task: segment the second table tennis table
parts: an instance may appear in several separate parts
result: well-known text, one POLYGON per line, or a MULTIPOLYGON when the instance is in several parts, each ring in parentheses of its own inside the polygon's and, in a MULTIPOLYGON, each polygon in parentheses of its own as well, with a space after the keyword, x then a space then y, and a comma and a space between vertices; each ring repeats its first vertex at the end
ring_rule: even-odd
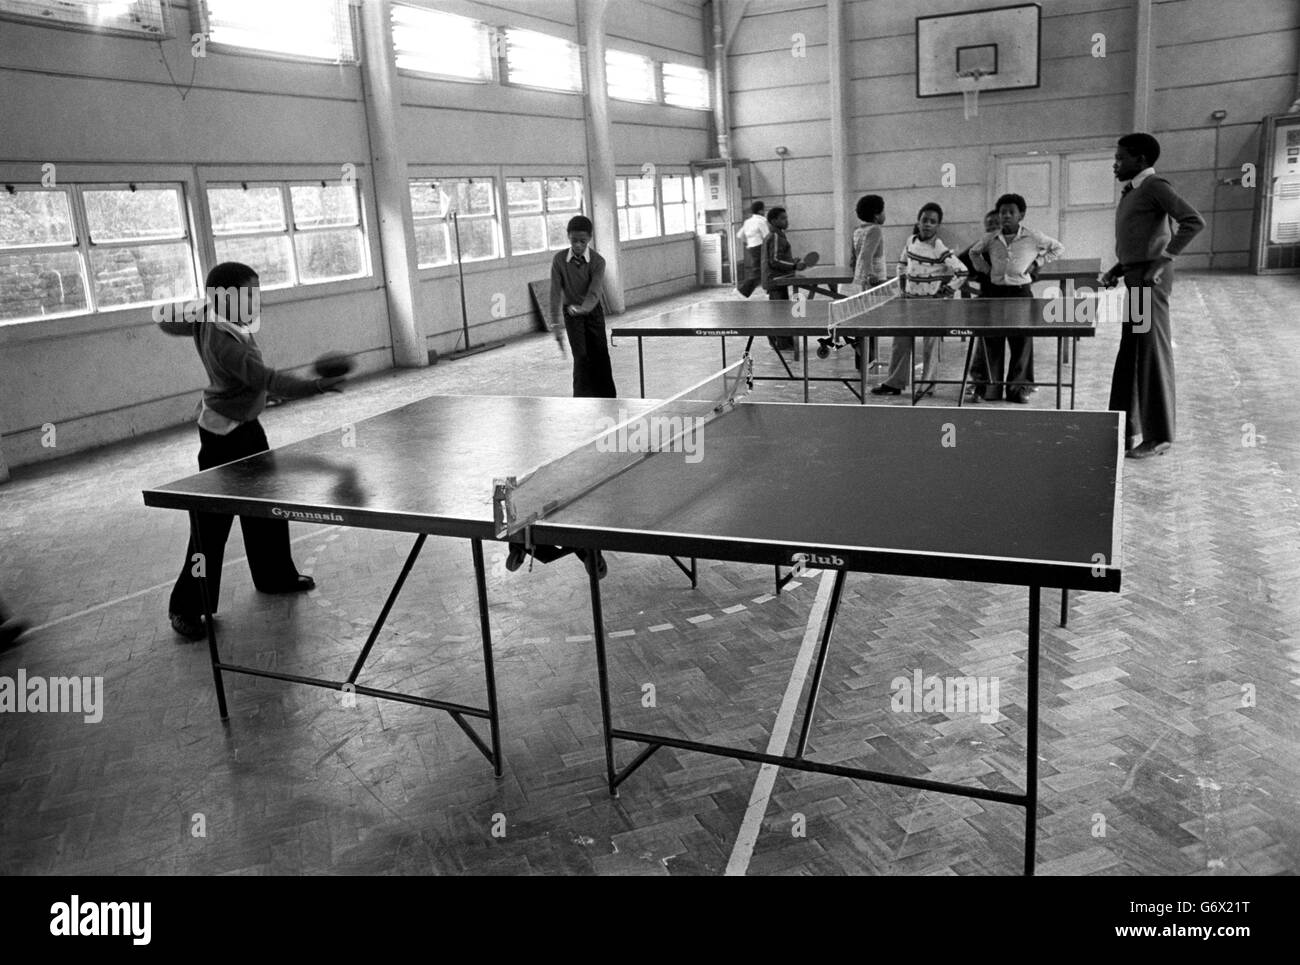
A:
POLYGON ((483 552, 483 542, 504 537, 516 499, 551 467, 583 469, 564 500, 537 497, 545 510, 525 530, 528 542, 583 549, 803 567, 835 573, 795 751, 784 755, 616 727, 610 694, 607 639, 600 582, 594 566, 588 569, 607 784, 611 794, 655 752, 665 747, 1019 806, 1025 809, 1025 874, 1033 871, 1037 805, 1039 634, 1041 587, 1118 592, 1121 578, 1120 485, 1123 439, 1120 413, 743 403, 710 404, 703 458, 695 465, 663 450, 639 455, 602 450, 599 443, 631 420, 650 418, 651 403, 640 400, 433 396, 356 423, 351 449, 332 431, 145 491, 146 505, 188 511, 197 538, 197 513, 225 513, 416 534, 416 539, 349 676, 339 681, 230 663, 222 657, 205 592, 209 656, 221 717, 228 717, 223 674, 245 674, 416 704, 448 712, 501 775, 501 737, 483 552), (850 571, 1028 587, 1026 660, 1025 791, 1017 792, 817 761, 805 755, 838 609, 850 571), (359 685, 358 678, 397 597, 429 535, 466 539, 471 549, 483 646, 486 708, 359 685), (644 744, 643 750, 621 769, 616 763, 615 740, 644 744), (481 739, 465 718, 487 720, 491 736, 481 739), (519 478, 520 467, 543 466, 519 478), (792 507, 786 494, 802 494, 792 507))
MULTIPOLYGON (((1062 343, 1096 335, 1099 303, 1092 299, 917 299, 895 298, 836 328, 836 335, 856 338, 950 336, 964 337, 967 343, 962 380, 924 380, 926 384, 960 384, 958 406, 962 404, 977 337, 1020 336, 1056 339, 1056 408, 1061 408, 1064 387, 1070 389, 1070 408, 1074 409, 1077 368, 1077 348, 1071 355, 1069 383, 1063 381, 1062 343)), ((636 321, 614 320, 610 322, 611 337, 636 336, 641 397, 646 395, 643 339, 654 337, 716 337, 720 340, 723 367, 727 365, 726 337, 747 337, 745 352, 749 352, 756 337, 794 336, 803 339, 802 375, 795 374, 781 352, 777 352, 786 375, 754 377, 764 381, 802 381, 804 402, 808 402, 811 382, 832 382, 844 385, 864 404, 867 400, 867 359, 855 378, 809 375, 808 337, 827 336, 833 303, 806 299, 757 301, 728 300, 706 301, 636 321)), ((920 399, 914 389, 911 394, 913 405, 920 399)))

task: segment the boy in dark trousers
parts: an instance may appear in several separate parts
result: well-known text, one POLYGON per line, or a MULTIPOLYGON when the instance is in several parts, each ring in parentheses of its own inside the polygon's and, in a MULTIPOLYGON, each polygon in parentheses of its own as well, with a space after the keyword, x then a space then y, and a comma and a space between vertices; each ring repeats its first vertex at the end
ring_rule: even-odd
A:
MULTIPOLYGON (((795 259, 786 233, 789 223, 785 207, 776 206, 769 210, 767 217, 772 231, 763 243, 761 280, 770 300, 790 300, 789 287, 773 285, 773 280, 776 276, 785 275, 804 269, 804 261, 795 259)), ((769 337, 769 342, 775 350, 793 349, 797 360, 797 342, 793 336, 769 337)))
POLYGON ((1173 260, 1206 225, 1202 216, 1175 192, 1169 182, 1155 173, 1154 166, 1160 155, 1159 142, 1148 133, 1132 133, 1119 138, 1113 168, 1116 180, 1127 181, 1116 212, 1116 264, 1101 276, 1100 282, 1112 288, 1122 276, 1128 291, 1128 313, 1124 322, 1112 380, 1109 409, 1126 412, 1126 456, 1132 459, 1160 455, 1169 449, 1175 434, 1175 384, 1169 302, 1174 280, 1173 260), (1171 231, 1170 220, 1177 223, 1177 232, 1171 231))
POLYGON ((617 394, 613 378, 603 308, 605 261, 600 254, 590 249, 593 227, 589 218, 579 215, 569 220, 567 227, 570 247, 557 253, 552 261, 550 301, 551 319, 562 319, 573 355, 573 393, 575 397, 615 398, 617 394))
MULTIPOLYGON (((204 471, 270 449, 259 419, 269 393, 285 398, 304 397, 327 391, 339 391, 344 378, 302 379, 267 367, 253 336, 260 326, 258 274, 247 265, 229 262, 216 265, 206 277, 206 298, 201 317, 194 321, 158 319, 159 326, 165 334, 191 337, 210 381, 198 408, 199 468, 204 471)), ((308 591, 315 585, 311 577, 298 574, 290 553, 288 521, 255 517, 240 517, 248 563, 257 590, 274 594, 308 591)), ((192 532, 183 565, 169 600, 169 618, 175 632, 193 641, 206 636, 201 582, 195 574, 197 549, 192 532)), ((224 548, 234 519, 231 515, 199 513, 198 527, 212 613, 218 610, 224 548)))

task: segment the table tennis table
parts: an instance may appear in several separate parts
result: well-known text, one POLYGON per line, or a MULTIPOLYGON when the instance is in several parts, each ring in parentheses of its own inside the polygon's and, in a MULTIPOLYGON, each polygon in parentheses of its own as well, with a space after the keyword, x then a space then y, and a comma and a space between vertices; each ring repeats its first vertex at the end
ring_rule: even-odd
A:
MULTIPOLYGON (((854 319, 836 325, 836 335, 853 338, 955 336, 967 339, 961 380, 925 380, 925 385, 959 384, 958 406, 962 406, 977 337, 1020 336, 1056 339, 1056 408, 1062 408, 1063 389, 1070 389, 1070 408, 1074 409, 1077 371, 1077 349, 1071 355, 1069 383, 1064 382, 1063 343, 1094 336, 1099 314, 1096 301, 1085 297, 1074 299, 939 299, 895 298, 854 319)), ((796 374, 780 351, 776 353, 786 374, 754 376, 761 381, 802 381, 804 402, 808 402, 811 382, 836 382, 848 388, 862 403, 866 404, 868 359, 864 359, 856 378, 810 375, 807 339, 827 336, 835 306, 848 304, 804 299, 759 301, 725 300, 707 301, 638 320, 613 320, 610 324, 611 337, 636 337, 640 394, 646 396, 643 339, 654 337, 717 337, 720 341, 723 367, 727 365, 726 337, 747 337, 744 352, 749 353, 756 337, 794 336, 803 340, 802 375, 796 374)), ((913 385, 910 392, 912 405, 922 398, 913 385)))
POLYGON ((223 674, 246 674, 414 704, 448 712, 501 776, 501 736, 483 551, 483 542, 505 538, 571 548, 797 567, 834 572, 833 587, 794 753, 779 754, 615 727, 600 579, 594 566, 588 573, 608 791, 613 795, 634 770, 664 747, 1014 805, 1025 809, 1025 873, 1032 874, 1036 831, 1040 588, 1061 587, 1064 620, 1068 588, 1117 592, 1121 581, 1120 506, 1121 414, 1109 412, 776 404, 743 402, 750 360, 737 363, 722 399, 692 400, 686 392, 663 404, 642 400, 433 396, 356 423, 353 448, 342 447, 334 430, 143 492, 145 505, 188 511, 195 536, 198 513, 226 513, 416 534, 415 541, 347 680, 331 680, 229 663, 221 657, 211 613, 206 611, 209 655, 221 718, 228 719, 223 674), (811 760, 806 751, 840 599, 850 571, 1028 587, 1025 789, 1022 793, 811 760), (358 676, 429 535, 469 541, 482 639, 487 705, 480 707, 363 686, 358 676), (703 458, 693 465, 665 447, 647 453, 601 449, 621 429, 671 412, 708 414, 700 429, 703 458), (645 745, 639 754, 619 769, 615 741, 645 745), (466 718, 488 721, 489 738, 481 738, 466 718))
POLYGON ((807 291, 809 299, 819 294, 834 299, 839 297, 839 285, 853 282, 854 272, 852 267, 821 264, 792 273, 774 277, 773 285, 807 291))

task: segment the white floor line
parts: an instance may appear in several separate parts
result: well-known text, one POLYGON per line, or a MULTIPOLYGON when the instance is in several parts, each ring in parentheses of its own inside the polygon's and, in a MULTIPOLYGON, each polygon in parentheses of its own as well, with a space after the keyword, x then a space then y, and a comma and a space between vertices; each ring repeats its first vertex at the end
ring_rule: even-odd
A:
MULTIPOLYGON (((822 571, 818 590, 809 618, 804 637, 776 718, 776 722, 765 753, 776 755, 784 754, 802 691, 819 639, 833 587, 835 572, 822 571)), ((740 829, 725 871, 726 876, 744 876, 749 865, 779 768, 775 765, 763 764, 760 768, 740 829)))
MULTIPOLYGON (((93 606, 75 613, 69 614, 30 628, 27 633, 32 634, 85 616, 156 591, 173 586, 175 580, 170 580, 93 606)), ((291 544, 297 543, 318 537, 325 529, 318 529, 290 540, 291 544)), ((223 569, 247 561, 246 555, 227 560, 223 563, 223 569)), ((337 529, 337 527, 329 527, 326 529, 337 529)))

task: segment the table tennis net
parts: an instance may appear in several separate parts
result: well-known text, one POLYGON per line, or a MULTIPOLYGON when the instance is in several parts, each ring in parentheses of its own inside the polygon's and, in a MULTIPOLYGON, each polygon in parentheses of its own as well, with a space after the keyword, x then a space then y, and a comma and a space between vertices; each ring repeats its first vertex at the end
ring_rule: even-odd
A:
POLYGON ((896 276, 888 281, 848 298, 835 301, 830 304, 828 331, 833 336, 839 325, 855 320, 902 295, 901 278, 896 276))
POLYGON ((510 537, 565 507, 648 458, 661 454, 700 452, 701 432, 706 424, 732 410, 753 386, 752 363, 749 356, 640 414, 620 420, 563 455, 517 477, 496 478, 493 482, 493 515, 497 538, 510 537))

